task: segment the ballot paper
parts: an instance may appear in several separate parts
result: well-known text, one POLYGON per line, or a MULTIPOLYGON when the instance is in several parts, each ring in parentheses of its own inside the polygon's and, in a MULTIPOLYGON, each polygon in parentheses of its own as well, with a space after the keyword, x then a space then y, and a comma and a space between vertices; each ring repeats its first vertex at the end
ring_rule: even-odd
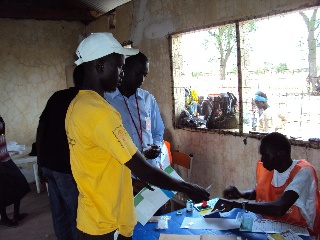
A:
POLYGON ((307 228, 282 222, 273 220, 265 219, 261 219, 243 218, 241 224, 240 231, 260 232, 269 233, 280 233, 290 229, 295 233, 299 235, 309 236, 309 232, 308 232, 307 228))
POLYGON ((280 233, 268 234, 267 239, 270 240, 302 240, 302 238, 301 238, 295 233, 290 229, 289 229, 285 231, 280 233))
POLYGON ((240 227, 241 222, 237 221, 236 219, 218 218, 199 218, 185 217, 180 227, 180 228, 197 229, 207 229, 220 230, 239 229, 240 227))
MULTIPOLYGON (((146 188, 143 188, 134 198, 134 204, 136 211, 137 220, 143 225, 145 225, 158 209, 162 206, 176 194, 176 192, 162 189, 152 186, 153 189, 154 187, 154 191, 152 191, 146 188)), ((183 180, 175 171, 171 166, 168 166, 163 170, 167 173, 173 177, 183 180)))

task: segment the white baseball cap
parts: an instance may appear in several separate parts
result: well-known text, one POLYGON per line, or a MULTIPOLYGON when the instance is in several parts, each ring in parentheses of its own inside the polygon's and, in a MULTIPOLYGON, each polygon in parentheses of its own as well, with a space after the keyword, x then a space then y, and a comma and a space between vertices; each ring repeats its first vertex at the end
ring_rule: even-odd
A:
POLYGON ((104 32, 97 33, 92 33, 81 42, 77 48, 76 53, 79 59, 74 63, 78 66, 84 62, 87 62, 98 59, 107 55, 114 53, 122 54, 126 56, 130 56, 139 53, 139 49, 127 48, 122 47, 120 43, 113 37, 112 33, 104 32))

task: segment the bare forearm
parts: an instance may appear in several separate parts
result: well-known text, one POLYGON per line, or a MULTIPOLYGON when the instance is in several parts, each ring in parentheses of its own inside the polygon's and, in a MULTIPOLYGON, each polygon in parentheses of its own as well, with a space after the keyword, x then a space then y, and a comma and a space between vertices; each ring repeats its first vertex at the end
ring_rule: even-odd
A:
POLYGON ((141 180, 161 188, 174 191, 183 192, 187 194, 189 198, 196 202, 200 202, 203 200, 209 200, 210 194, 203 188, 195 184, 189 183, 179 179, 175 178, 163 171, 155 167, 150 165, 143 157, 138 150, 132 157, 125 165, 141 180))
POLYGON ((242 198, 250 200, 255 200, 256 196, 255 190, 253 188, 252 190, 242 191, 241 192, 242 198))
POLYGON ((163 176, 159 175, 159 178, 154 178, 149 182, 163 189, 166 189, 174 191, 188 193, 188 185, 184 181, 174 178, 170 176, 165 179, 163 179, 163 176), (164 180, 161 180, 162 179, 164 180))
MULTIPOLYGON (((258 214, 269 216, 281 216, 285 214, 288 209, 284 209, 284 208, 278 205, 274 202, 249 202, 245 204, 245 210, 258 214)), ((232 207, 235 208, 243 208, 243 206, 242 202, 234 201, 232 203, 232 207)))
POLYGON ((144 172, 141 176, 137 175, 140 179, 151 184, 160 188, 165 189, 181 192, 185 192, 186 190, 186 186, 184 182, 184 181, 174 178, 167 174, 163 171, 157 168, 150 165, 150 168, 148 165, 148 171, 144 172))
POLYGON ((215 205, 214 209, 217 209, 225 211, 229 211, 234 208, 245 208, 245 210, 253 212, 259 214, 270 216, 281 216, 285 214, 289 209, 296 201, 299 197, 299 195, 295 192, 291 190, 288 190, 283 193, 277 200, 268 202, 244 202, 236 201, 225 199, 219 199, 217 203, 215 205))

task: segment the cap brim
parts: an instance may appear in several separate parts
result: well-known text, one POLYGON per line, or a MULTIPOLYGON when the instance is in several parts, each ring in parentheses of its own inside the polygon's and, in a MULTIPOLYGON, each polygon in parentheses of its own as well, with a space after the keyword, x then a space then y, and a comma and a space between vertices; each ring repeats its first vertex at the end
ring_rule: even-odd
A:
POLYGON ((120 54, 122 54, 126 56, 130 56, 135 55, 139 53, 139 49, 129 48, 123 48, 122 51, 124 51, 120 53, 119 51, 119 55, 120 54))

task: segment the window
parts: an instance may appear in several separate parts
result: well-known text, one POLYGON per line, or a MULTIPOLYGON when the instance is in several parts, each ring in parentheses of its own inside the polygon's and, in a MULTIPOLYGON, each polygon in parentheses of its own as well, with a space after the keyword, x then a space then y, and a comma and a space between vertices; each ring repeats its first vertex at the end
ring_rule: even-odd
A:
POLYGON ((186 116, 186 112, 195 116, 191 119, 199 119, 201 124, 190 127, 206 128, 203 124, 206 117, 200 110, 198 102, 198 113, 195 107, 200 98, 216 100, 210 103, 214 105, 221 93, 233 93, 237 100, 237 126, 226 130, 231 132, 247 133, 279 131, 294 139, 306 140, 320 136, 320 86, 317 71, 320 67, 317 61, 320 57, 318 49, 318 41, 320 16, 315 8, 270 17, 231 24, 171 35, 172 64, 174 91, 175 127, 181 127, 181 118, 186 116), (259 108, 259 102, 269 107, 259 108), (257 93, 260 89, 266 96, 257 93))

